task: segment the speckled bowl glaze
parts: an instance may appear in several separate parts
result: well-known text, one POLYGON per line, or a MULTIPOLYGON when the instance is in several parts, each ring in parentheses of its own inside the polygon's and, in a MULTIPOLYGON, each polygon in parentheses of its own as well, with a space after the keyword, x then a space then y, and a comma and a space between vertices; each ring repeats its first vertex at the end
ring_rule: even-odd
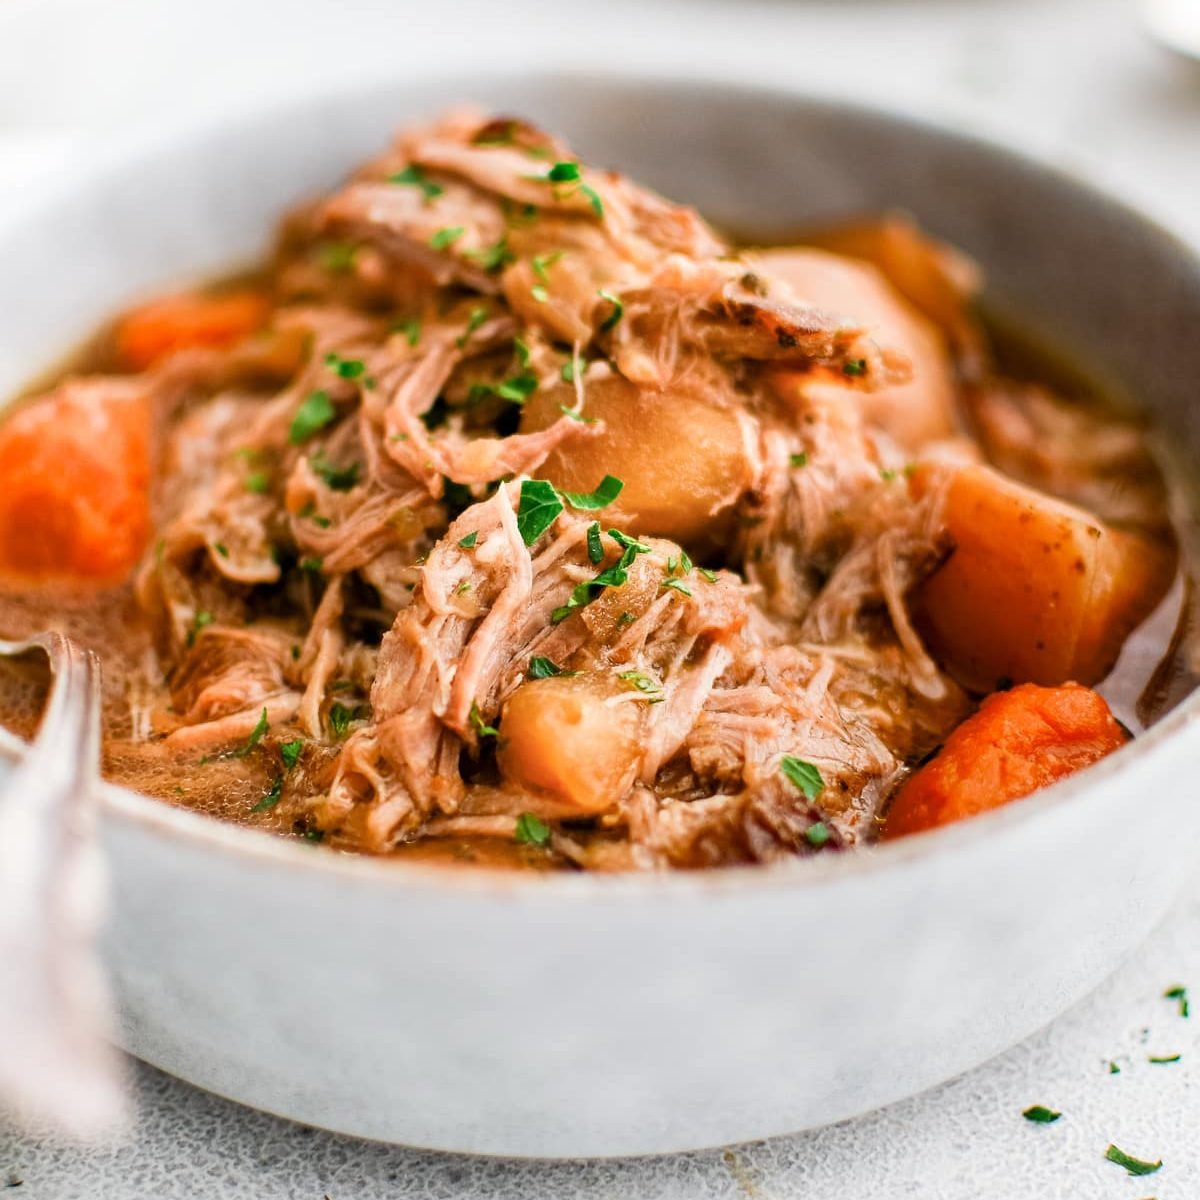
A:
MULTIPOLYGON (((102 829, 114 886, 106 953, 119 996, 123 1043, 136 1055, 212 1091, 303 1122, 377 1139, 458 1151, 542 1157, 643 1154, 711 1146, 838 1121, 919 1091, 978 1064, 1051 1020, 1096 985, 1163 915, 1200 843, 1194 772, 1200 757, 1200 703, 1193 697, 1133 746, 1064 785, 974 821, 881 848, 768 869, 657 877, 510 877, 349 858, 216 823, 109 786, 101 791, 102 829)), ((435 85, 381 85, 154 141, 103 164, 76 168, 61 189, 30 200, 0 231, 0 395, 15 390, 114 308, 154 287, 209 274, 258 253, 282 208, 335 180, 401 123, 464 97, 531 116, 565 133, 586 158, 618 165, 726 225, 770 239, 810 220, 901 207, 978 258, 989 272, 991 301, 1082 354, 1139 398, 1192 463, 1200 459, 1200 263, 1146 220, 1058 173, 991 146, 887 115, 765 90, 576 76, 539 79, 447 79, 435 85)))

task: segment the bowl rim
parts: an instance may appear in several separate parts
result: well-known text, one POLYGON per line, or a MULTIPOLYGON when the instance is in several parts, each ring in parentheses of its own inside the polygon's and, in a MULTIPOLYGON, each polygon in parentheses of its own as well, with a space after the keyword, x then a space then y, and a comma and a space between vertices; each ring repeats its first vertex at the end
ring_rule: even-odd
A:
MULTIPOLYGON (((712 870, 608 873, 512 871, 485 867, 452 868, 442 865, 348 852, 338 852, 212 817, 100 779, 97 793, 101 815, 132 823, 142 831, 183 841, 255 865, 301 870, 397 890, 510 897, 515 893, 578 901, 592 898, 632 901, 650 898, 758 893, 811 888, 905 868, 928 857, 952 853, 1036 819, 1045 811, 1086 803, 1090 791, 1128 777, 1148 759, 1160 757, 1191 733, 1200 752, 1200 692, 1199 688, 1134 741, 1085 771, 987 813, 898 840, 857 847, 850 851, 767 864, 748 864, 712 870)), ((727 101, 778 105, 893 126, 963 150, 980 152, 1013 169, 1038 175, 1074 192, 1173 251, 1180 263, 1200 279, 1200 253, 1193 245, 1116 195, 1036 153, 1007 146, 991 136, 952 126, 911 111, 890 111, 877 104, 744 79, 674 71, 664 76, 634 69, 589 69, 540 71, 532 84, 547 89, 570 87, 655 90, 676 103, 683 92, 699 90, 727 101)), ((222 137, 237 124, 265 125, 290 116, 293 120, 326 104, 346 104, 410 87, 432 86, 464 97, 531 82, 520 71, 501 69, 467 75, 432 71, 399 83, 390 76, 368 75, 343 85, 323 87, 318 94, 273 97, 245 111, 192 116, 181 122, 160 121, 133 134, 118 137, 70 171, 57 172, 28 189, 19 207, 0 210, 0 245, 37 212, 69 200, 83 186, 97 187, 153 163, 168 143, 196 145, 222 137)), ((16 761, 26 743, 0 726, 0 759, 16 761)))

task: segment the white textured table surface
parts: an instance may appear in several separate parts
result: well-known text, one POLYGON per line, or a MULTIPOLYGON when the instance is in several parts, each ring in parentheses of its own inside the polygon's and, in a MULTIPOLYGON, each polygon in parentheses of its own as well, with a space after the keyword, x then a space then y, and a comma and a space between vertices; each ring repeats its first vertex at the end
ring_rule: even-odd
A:
MULTIPOLYGON (((832 0, 828 3, 730 2, 498 4, 487 0, 382 5, 346 0, 130 0, 102 5, 44 0, 0 0, 0 204, 20 203, 24 180, 70 166, 72 158, 134 123, 251 103, 356 75, 431 73, 442 64, 611 66, 755 79, 873 100, 1011 141, 1120 192, 1200 245, 1200 69, 1162 53, 1146 39, 1125 0, 832 0)), ((138 1072, 140 1122, 129 1142, 103 1151, 60 1147, 0 1131, 0 1191, 31 1200, 166 1200, 227 1197, 351 1200, 378 1198, 665 1198, 735 1197, 873 1200, 1194 1199, 1200 1195, 1200 1014, 1186 1022, 1162 993, 1171 984, 1191 982, 1200 1002, 1200 879, 1166 924, 1102 989, 1047 1030, 984 1067, 940 1089, 855 1122, 728 1151, 624 1163, 524 1165, 397 1150, 312 1131, 212 1098, 147 1068, 138 1072), (1160 1174, 1136 1180, 1102 1158, 1110 1140, 1140 1157, 1165 1160, 1160 1174), (1054 1126, 1031 1126, 1019 1113, 1036 1102, 1065 1113, 1054 1126), (1149 1056, 1178 1054, 1179 1064, 1151 1065, 1149 1056)))

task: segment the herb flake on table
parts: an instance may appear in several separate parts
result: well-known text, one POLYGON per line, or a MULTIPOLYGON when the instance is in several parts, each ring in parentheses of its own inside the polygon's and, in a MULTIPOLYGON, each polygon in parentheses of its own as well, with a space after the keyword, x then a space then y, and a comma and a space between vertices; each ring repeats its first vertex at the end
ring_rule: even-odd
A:
POLYGON ((1130 1176, 1143 1176, 1155 1173, 1163 1166, 1162 1160, 1150 1161, 1139 1159, 1126 1153, 1114 1144, 1109 1144, 1105 1153, 1105 1158, 1109 1161, 1124 1168, 1130 1176))
POLYGON ((1063 1114, 1059 1111, 1054 1110, 1042 1105, 1038 1104, 1031 1106, 1023 1111, 1022 1115, 1027 1121, 1040 1124, 1050 1124, 1059 1120, 1063 1114))
POLYGON ((1167 1064, 1173 1064, 1181 1061, 1182 1053, 1176 1053, 1172 1055, 1156 1056, 1147 1056, 1147 1063, 1162 1065, 1167 1064))
POLYGON ((1188 991, 1184 985, 1175 984, 1165 990, 1163 994, 1164 998, 1176 1001, 1178 1005, 1178 1013, 1181 1018, 1188 1019, 1190 1014, 1188 991))

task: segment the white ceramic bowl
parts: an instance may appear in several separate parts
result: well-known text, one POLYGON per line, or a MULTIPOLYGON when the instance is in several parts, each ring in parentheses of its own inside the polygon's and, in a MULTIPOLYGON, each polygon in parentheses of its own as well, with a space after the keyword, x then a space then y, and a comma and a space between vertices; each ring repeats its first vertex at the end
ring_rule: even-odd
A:
MULTIPOLYGON (((120 996, 123 1042, 138 1056, 212 1091, 316 1126, 424 1147, 540 1157, 668 1152, 766 1136, 842 1119, 919 1091, 977 1064, 1037 1029, 1092 989, 1163 915, 1200 841, 1194 770, 1200 758, 1199 704, 1194 697, 1131 748, 1048 792, 968 823, 877 849, 769 869, 648 877, 515 877, 352 858, 218 824, 115 788, 103 788, 103 834, 115 885, 107 954, 120 996)), ((0 395, 20 385, 114 308, 151 288, 213 273, 258 251, 283 207, 334 180, 402 122, 466 96, 529 115, 569 135, 584 156, 619 165, 726 224, 770 239, 812 219, 901 206, 979 258, 991 274, 991 298, 1131 386, 1193 462, 1200 458, 1200 414, 1191 399, 1200 370, 1200 265, 1181 246, 1137 216, 1062 176, 995 148, 884 115, 772 92, 612 79, 482 80, 476 77, 420 87, 382 86, 171 138, 74 175, 0 228, 0 395)))

